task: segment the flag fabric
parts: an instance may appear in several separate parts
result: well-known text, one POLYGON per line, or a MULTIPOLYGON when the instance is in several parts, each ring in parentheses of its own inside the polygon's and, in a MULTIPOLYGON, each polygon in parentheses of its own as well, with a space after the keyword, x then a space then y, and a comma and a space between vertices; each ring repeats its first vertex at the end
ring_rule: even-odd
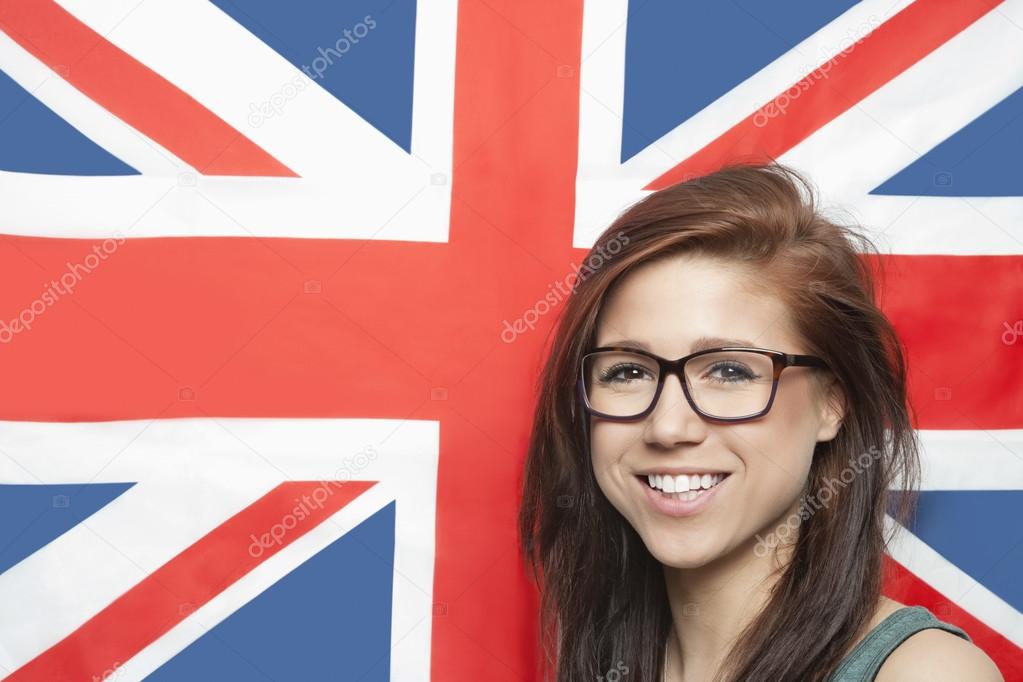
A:
POLYGON ((418 680, 533 679, 539 666, 537 597, 522 568, 514 523, 537 372, 562 299, 555 295, 600 233, 627 205, 651 192, 743 158, 777 159, 807 173, 830 206, 840 207, 886 250, 882 302, 909 352, 911 396, 925 464, 919 514, 888 556, 885 593, 963 627, 1010 680, 1023 680, 1023 424, 1023 172, 1023 1, 966 0, 682 4, 665 0, 381 1, 269 3, 252 0, 4 0, 0 13, 0 484, 0 678, 15 680, 418 680))

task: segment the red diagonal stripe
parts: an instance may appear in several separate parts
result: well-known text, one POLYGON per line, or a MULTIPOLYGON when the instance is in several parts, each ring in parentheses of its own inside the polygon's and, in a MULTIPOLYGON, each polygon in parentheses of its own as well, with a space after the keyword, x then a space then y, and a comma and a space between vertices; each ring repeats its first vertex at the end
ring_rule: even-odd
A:
POLYGON ((296 176, 294 172, 186 93, 105 39, 51 0, 8 0, 0 4, 0 28, 25 49, 57 72, 75 87, 107 110, 164 147, 205 175, 296 176))
POLYGON ((929 609, 941 620, 957 625, 967 632, 976 645, 992 658, 1006 681, 1023 679, 1023 649, 957 605, 955 598, 962 595, 943 595, 891 557, 885 554, 885 595, 906 605, 920 605, 929 609))
POLYGON ((12 681, 91 679, 129 659, 261 563, 321 523, 373 485, 374 481, 302 481, 282 483, 160 567, 65 638, 23 666, 6 679, 12 681), (253 548, 253 536, 260 537, 270 533, 277 537, 253 548), (295 523, 289 528, 286 519, 289 515, 295 523))
MULTIPOLYGON (((708 174, 733 161, 753 163, 775 159, 932 52, 999 4, 1001 0, 916 0, 868 35, 849 52, 835 57, 826 77, 815 78, 812 73, 794 85, 800 91, 797 97, 788 97, 784 112, 766 119, 761 107, 706 146, 648 184, 642 189, 657 190, 695 176, 708 174)), ((778 102, 783 92, 763 106, 778 102)))

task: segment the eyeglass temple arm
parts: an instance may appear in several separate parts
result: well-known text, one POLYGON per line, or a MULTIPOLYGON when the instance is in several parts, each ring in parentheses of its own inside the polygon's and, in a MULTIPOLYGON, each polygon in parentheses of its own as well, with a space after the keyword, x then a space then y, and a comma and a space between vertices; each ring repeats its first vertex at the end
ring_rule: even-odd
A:
POLYGON ((805 355, 786 354, 785 357, 787 366, 805 366, 828 367, 827 363, 821 359, 815 356, 805 355))

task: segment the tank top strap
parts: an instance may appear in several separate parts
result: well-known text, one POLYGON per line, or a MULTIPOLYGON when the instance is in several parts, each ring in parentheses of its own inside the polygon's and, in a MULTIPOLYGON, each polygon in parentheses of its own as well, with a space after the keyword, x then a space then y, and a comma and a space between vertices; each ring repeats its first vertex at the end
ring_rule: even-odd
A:
POLYGON ((915 633, 928 628, 940 628, 972 642, 969 635, 958 626, 939 620, 924 606, 905 606, 892 613, 872 629, 843 660, 832 676, 828 678, 828 682, 869 682, 873 680, 886 659, 902 642, 915 633))

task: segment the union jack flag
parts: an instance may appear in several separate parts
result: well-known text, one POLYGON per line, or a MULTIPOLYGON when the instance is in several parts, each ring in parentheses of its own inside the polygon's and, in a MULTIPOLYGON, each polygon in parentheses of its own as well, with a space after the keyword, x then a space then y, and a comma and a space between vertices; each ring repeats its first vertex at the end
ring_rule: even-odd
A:
POLYGON ((537 671, 537 600, 521 566, 514 526, 535 379, 555 312, 539 305, 623 207, 658 188, 711 171, 734 159, 773 158, 807 172, 831 205, 844 206, 889 252, 882 302, 910 352, 911 397, 924 450, 924 487, 918 517, 893 548, 886 594, 964 627, 1011 681, 1023 679, 1023 392, 1023 59, 1023 0, 900 0, 680 3, 665 0, 260 2, 256 0, 0 0, 0 421, 0 678, 15 680, 265 679, 416 680, 532 679, 537 671))

